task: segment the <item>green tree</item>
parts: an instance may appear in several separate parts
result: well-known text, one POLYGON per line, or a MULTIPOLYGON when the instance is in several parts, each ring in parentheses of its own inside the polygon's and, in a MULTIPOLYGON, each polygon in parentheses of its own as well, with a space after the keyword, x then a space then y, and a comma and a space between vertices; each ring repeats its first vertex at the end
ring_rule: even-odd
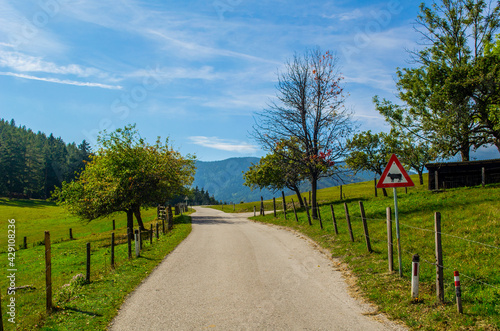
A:
POLYGON ((397 150, 395 151, 403 165, 417 172, 419 176, 419 181, 420 185, 424 185, 423 178, 423 173, 425 169, 425 165, 433 160, 437 157, 437 153, 430 145, 427 141, 418 139, 413 135, 406 133, 395 133, 395 137, 398 141, 397 150))
POLYGON ((189 156, 185 157, 168 146, 168 139, 164 144, 158 139, 154 145, 147 144, 139 135, 134 126, 127 126, 123 129, 118 129, 108 135, 105 131, 98 139, 99 149, 74 182, 64 182, 61 189, 56 189, 53 196, 61 204, 66 206, 70 212, 88 221, 119 211, 127 212, 127 226, 132 229, 134 214, 140 228, 144 229, 141 217, 141 207, 164 203, 176 194, 184 194, 186 187, 192 184, 194 172, 194 157, 189 156))
MULTIPOLYGON (((371 171, 381 176, 391 155, 397 151, 397 141, 391 134, 383 133, 383 132, 373 134, 370 130, 355 135, 348 142, 348 146, 350 153, 345 160, 347 166, 356 172, 363 171, 371 171)), ((387 196, 387 192, 384 187, 382 195, 387 196)))
MULTIPOLYGON (((310 205, 317 206, 316 192, 319 179, 337 174, 340 168, 337 162, 344 158, 347 152, 346 141, 354 131, 354 125, 351 119, 351 114, 344 106, 345 100, 341 83, 343 78, 338 69, 338 59, 329 51, 322 53, 319 49, 306 52, 303 56, 295 55, 291 61, 285 63, 284 70, 278 73, 277 94, 277 101, 270 104, 268 108, 258 114, 253 132, 254 138, 268 151, 279 154, 278 145, 281 140, 297 139, 297 153, 292 153, 293 158, 287 160, 300 167, 306 169, 307 177, 311 184, 312 200, 310 205)), ((317 208, 312 208, 312 217, 317 219, 317 208)))
POLYGON ((257 164, 252 164, 248 171, 245 172, 243 176, 245 180, 244 184, 252 189, 258 188, 260 189, 267 188, 273 191, 280 191, 286 188, 292 190, 297 196, 300 206, 304 208, 304 203, 301 196, 300 185, 305 179, 307 174, 307 169, 304 169, 302 165, 292 161, 298 157, 291 154, 296 153, 298 149, 289 146, 294 143, 288 141, 283 141, 277 149, 276 153, 269 154, 261 158, 257 164))
POLYGON ((421 4, 421 13, 417 19, 417 29, 422 35, 425 47, 421 50, 412 53, 412 59, 421 67, 399 69, 397 73, 399 96, 404 105, 398 106, 386 100, 375 99, 377 110, 389 120, 422 139, 428 140, 445 158, 460 153, 463 161, 469 161, 470 150, 491 142, 491 133, 484 130, 483 116, 479 117, 479 109, 478 100, 473 97, 476 87, 468 83, 471 79, 470 74, 474 71, 490 42, 494 33, 499 27, 499 15, 500 7, 498 3, 491 6, 483 0, 444 0, 438 3, 434 2, 429 8, 425 4, 421 4))

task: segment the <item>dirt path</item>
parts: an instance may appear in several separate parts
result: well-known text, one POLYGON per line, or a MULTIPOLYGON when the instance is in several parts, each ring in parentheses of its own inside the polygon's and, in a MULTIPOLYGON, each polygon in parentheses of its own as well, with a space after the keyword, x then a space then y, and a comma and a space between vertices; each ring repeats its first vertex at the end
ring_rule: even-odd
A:
POLYGON ((186 240, 160 264, 150 276, 126 301, 111 326, 111 330, 336 330, 396 330, 403 329, 380 316, 371 316, 369 307, 348 296, 347 286, 340 272, 334 269, 330 260, 313 248, 310 242, 291 232, 249 221, 240 214, 226 214, 209 208, 196 208, 197 212, 192 215, 193 230, 186 240))

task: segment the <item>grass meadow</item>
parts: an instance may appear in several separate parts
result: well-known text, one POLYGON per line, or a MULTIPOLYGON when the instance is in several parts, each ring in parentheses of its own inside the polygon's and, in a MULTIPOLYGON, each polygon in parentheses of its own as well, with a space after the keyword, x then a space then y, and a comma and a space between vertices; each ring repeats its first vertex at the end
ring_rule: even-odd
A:
MULTIPOLYGON (((0 268, 2 276, 8 274, 9 262, 7 252, 7 234, 8 220, 15 219, 16 230, 15 275, 16 288, 27 285, 31 287, 15 291, 16 316, 14 324, 8 321, 7 306, 11 296, 6 293, 10 281, 4 276, 0 278, 0 292, 2 296, 3 323, 6 330, 29 330, 33 329, 52 330, 104 330, 115 315, 126 295, 132 291, 170 251, 174 249, 191 231, 190 216, 175 216, 174 229, 151 243, 145 241, 141 257, 128 260, 126 237, 126 213, 118 213, 111 217, 89 222, 82 222, 67 214, 65 210, 51 202, 32 200, 18 200, 0 199, 0 226, 4 235, 0 235, 0 268), (48 316, 45 306, 45 248, 43 244, 45 230, 50 231, 51 239, 53 296, 54 312, 48 316), (91 242, 91 272, 90 283, 81 282, 76 275, 86 273, 86 242, 91 242), (111 232, 115 232, 115 268, 111 269, 110 252, 111 232), (29 248, 20 249, 26 236, 29 248), (74 240, 69 240, 69 228, 72 228, 74 240), (112 229, 112 219, 115 219, 116 231, 112 229)), ((143 218, 146 228, 156 224, 156 208, 143 211, 143 218)))
MULTIPOLYGON (((320 229, 319 220, 313 220, 313 226, 309 226, 305 210, 298 210, 298 223, 293 215, 291 199, 297 200, 295 196, 287 196, 287 221, 281 211, 274 218, 272 210, 272 200, 265 202, 266 216, 252 218, 257 221, 280 225, 295 229, 305 234, 330 251, 332 256, 347 264, 351 274, 356 278, 357 289, 361 290, 362 296, 378 306, 380 310, 392 318, 400 320, 413 329, 436 330, 464 330, 471 329, 500 330, 500 185, 452 189, 439 192, 428 191, 425 184, 407 190, 398 188, 398 200, 402 253, 403 277, 399 278, 395 225, 392 223, 394 250, 394 272, 389 272, 386 215, 386 208, 391 207, 394 221, 394 202, 392 189, 388 189, 389 197, 383 197, 380 189, 375 198, 373 181, 342 186, 344 196, 341 201, 339 186, 317 191, 324 231, 320 229), (436 282, 434 212, 441 212, 443 257, 445 292, 445 303, 439 303, 436 296, 436 282), (420 290, 418 300, 411 300, 411 262, 414 254, 420 254, 420 290), (461 275, 463 314, 458 314, 455 302, 454 270, 459 271, 461 275), (363 202, 365 210, 373 252, 368 253, 360 214, 359 201, 363 202), (351 243, 345 215, 344 202, 348 206, 355 241, 351 243), (334 210, 339 234, 335 234, 331 209, 331 204, 334 210)), ((259 202, 235 205, 236 212, 250 212, 256 206, 258 216, 259 202)), ((277 206, 281 209, 281 195, 277 195, 277 206)), ((233 212, 233 205, 224 207, 224 211, 233 212)), ((413 182, 419 182, 414 175, 413 182)), ((220 205, 212 208, 221 209, 220 205)))

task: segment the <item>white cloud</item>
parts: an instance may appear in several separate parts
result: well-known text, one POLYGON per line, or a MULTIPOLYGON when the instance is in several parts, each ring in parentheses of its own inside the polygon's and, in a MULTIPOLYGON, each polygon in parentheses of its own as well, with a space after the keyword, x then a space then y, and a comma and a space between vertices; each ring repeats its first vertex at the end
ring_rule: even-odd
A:
POLYGON ((75 75, 79 77, 83 77, 96 76, 102 78, 106 77, 106 74, 95 68, 88 68, 74 64, 60 66, 52 62, 45 61, 41 58, 28 55, 18 52, 8 52, 0 50, 0 66, 10 68, 10 69, 22 72, 41 72, 55 74, 60 74, 64 75, 68 74, 75 75))
POLYGON ((118 89, 116 90, 122 89, 122 86, 116 85, 110 85, 98 83, 86 82, 82 82, 70 80, 64 80, 55 78, 39 77, 35 76, 16 73, 8 72, 0 72, 0 75, 5 76, 9 76, 26 79, 33 80, 55 83, 59 84, 79 86, 90 87, 96 87, 106 89, 118 89))
POLYGON ((233 152, 237 152, 242 154, 247 153, 254 153, 258 151, 258 147, 245 142, 234 141, 234 140, 221 139, 217 137, 193 136, 188 139, 194 144, 209 148, 220 150, 233 152))

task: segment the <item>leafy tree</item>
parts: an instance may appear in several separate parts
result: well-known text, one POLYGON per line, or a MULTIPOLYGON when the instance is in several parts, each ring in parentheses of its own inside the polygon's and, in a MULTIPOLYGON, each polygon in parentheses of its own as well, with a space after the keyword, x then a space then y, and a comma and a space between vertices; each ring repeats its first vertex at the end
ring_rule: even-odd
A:
MULTIPOLYGON (((354 170, 355 172, 362 171, 372 171, 381 176, 391 155, 396 152, 397 146, 397 141, 393 138, 391 134, 387 134, 382 132, 374 134, 370 130, 355 135, 348 142, 348 146, 350 153, 345 160, 347 166, 354 170)), ((384 187, 382 195, 387 196, 387 192, 384 187)))
POLYGON ((395 138, 398 142, 396 153, 400 158, 402 164, 414 170, 418 173, 420 186, 424 184, 423 179, 423 172, 426 164, 438 157, 436 151, 431 147, 427 141, 416 139, 415 135, 400 133, 396 133, 395 138))
POLYGON ((430 142, 445 158, 460 153, 463 161, 469 160, 470 150, 491 142, 491 132, 485 130, 485 119, 490 117, 481 113, 480 107, 488 109, 490 100, 486 98, 473 98, 478 89, 471 82, 471 73, 475 74, 487 46, 492 40, 493 33, 499 28, 499 5, 489 6, 484 0, 443 0, 438 3, 434 2, 431 7, 421 4, 421 12, 417 20, 417 30, 423 36, 425 49, 412 53, 413 60, 421 67, 399 69, 397 73, 399 96, 404 105, 398 106, 386 100, 375 99, 378 111, 394 124, 430 142))
MULTIPOLYGON (((336 162, 344 157, 346 153, 346 141, 354 129, 351 119, 351 113, 345 109, 344 102, 343 89, 340 84, 343 78, 339 72, 337 58, 328 51, 323 54, 319 49, 306 52, 303 56, 295 55, 292 60, 285 63, 284 70, 278 73, 277 94, 277 101, 271 102, 268 108, 258 114, 254 125, 253 136, 264 148, 272 153, 280 154, 286 159, 299 167, 306 169, 307 179, 311 182, 312 199, 311 203, 314 207, 317 203, 316 199, 317 183, 320 178, 335 175, 340 169, 336 162), (296 153, 291 153, 292 157, 288 157, 279 151, 279 143, 283 140, 293 139, 297 139, 296 153)), ((313 208, 312 216, 317 219, 317 209, 313 208)))
POLYGON ((127 212, 127 226, 132 229, 134 214, 140 228, 144 229, 140 211, 143 206, 153 205, 164 203, 176 194, 184 194, 185 188, 192 183, 194 171, 194 158, 190 156, 184 157, 168 146, 168 139, 163 145, 158 138, 155 145, 149 145, 140 137, 134 126, 127 126, 123 129, 118 129, 110 134, 104 133, 98 138, 99 149, 76 180, 70 183, 64 182, 61 189, 55 190, 53 197, 68 208, 70 212, 88 221, 119 211, 127 212))
POLYGON ((292 141, 284 141, 279 144, 278 152, 270 154, 261 158, 257 164, 253 164, 243 176, 245 180, 244 184, 252 189, 257 188, 262 189, 267 188, 273 191, 279 191, 287 188, 296 193, 300 206, 304 208, 304 204, 299 187, 304 180, 308 170, 301 168, 300 164, 291 161, 298 158, 292 153, 297 153, 298 148, 289 146, 294 144, 292 141))

